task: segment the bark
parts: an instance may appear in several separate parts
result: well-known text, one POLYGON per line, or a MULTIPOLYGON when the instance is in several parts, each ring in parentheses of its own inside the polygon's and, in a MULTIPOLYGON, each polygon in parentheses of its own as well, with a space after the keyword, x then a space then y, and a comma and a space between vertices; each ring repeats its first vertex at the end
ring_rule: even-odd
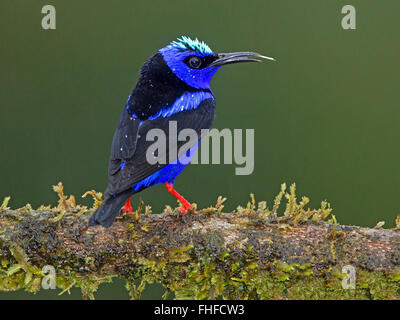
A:
POLYGON ((23 289, 34 292, 41 289, 44 273, 42 269, 46 264, 55 267, 57 287, 67 290, 73 286, 81 287, 84 298, 92 298, 99 284, 110 280, 115 276, 124 278, 132 298, 138 298, 146 283, 159 282, 170 292, 178 299, 192 298, 197 299, 211 298, 272 299, 400 299, 400 232, 395 230, 373 229, 354 226, 335 225, 335 220, 329 222, 299 218, 296 213, 278 218, 273 214, 251 208, 238 213, 221 213, 223 207, 189 213, 180 218, 174 214, 129 214, 118 218, 110 228, 97 227, 87 228, 87 222, 92 210, 66 208, 67 210, 44 208, 34 211, 28 206, 18 210, 9 210, 4 205, 0 212, 0 257, 1 261, 0 290, 5 291, 23 289), (352 266, 356 272, 355 289, 343 289, 342 282, 347 274, 341 271, 346 264, 352 266))

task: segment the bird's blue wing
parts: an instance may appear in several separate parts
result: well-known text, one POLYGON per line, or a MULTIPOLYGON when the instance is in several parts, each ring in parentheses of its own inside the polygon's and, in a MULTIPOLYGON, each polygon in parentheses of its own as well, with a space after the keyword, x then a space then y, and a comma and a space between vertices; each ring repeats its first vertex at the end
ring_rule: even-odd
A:
POLYGON ((176 146, 176 150, 169 150, 169 125, 170 121, 176 121, 178 135, 181 130, 188 128, 192 129, 197 133, 200 140, 201 129, 208 129, 211 127, 215 113, 215 103, 214 99, 205 99, 196 109, 180 112, 166 118, 160 117, 153 120, 145 120, 139 125, 130 124, 129 120, 127 125, 130 130, 127 139, 135 143, 124 154, 119 148, 114 148, 114 144, 119 147, 125 148, 125 140, 121 138, 121 133, 126 134, 126 129, 122 126, 118 135, 119 137, 114 137, 112 152, 112 159, 110 161, 109 182, 105 195, 109 196, 120 193, 127 190, 137 183, 164 167, 167 164, 150 164, 146 158, 146 153, 148 149, 155 141, 146 141, 146 136, 149 130, 156 128, 164 131, 167 139, 165 155, 159 154, 158 157, 164 157, 168 162, 170 151, 177 155, 177 151, 183 145, 188 141, 178 141, 174 145, 176 146), (130 157, 122 157, 118 159, 117 155, 127 155, 130 157), (120 165, 123 161, 123 166, 120 165))

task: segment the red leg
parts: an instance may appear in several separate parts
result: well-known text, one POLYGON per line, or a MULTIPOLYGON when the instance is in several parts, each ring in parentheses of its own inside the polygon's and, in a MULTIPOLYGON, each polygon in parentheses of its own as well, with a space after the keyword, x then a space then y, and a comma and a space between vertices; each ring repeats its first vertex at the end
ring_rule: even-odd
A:
POLYGON ((184 215, 182 214, 189 209, 190 209, 191 205, 188 201, 175 190, 174 191, 173 184, 166 183, 165 181, 165 186, 168 192, 178 199, 178 200, 183 206, 182 211, 181 209, 180 215, 184 215))
POLYGON ((122 210, 124 212, 132 212, 133 210, 131 204, 131 197, 129 197, 126 202, 125 205, 122 210))

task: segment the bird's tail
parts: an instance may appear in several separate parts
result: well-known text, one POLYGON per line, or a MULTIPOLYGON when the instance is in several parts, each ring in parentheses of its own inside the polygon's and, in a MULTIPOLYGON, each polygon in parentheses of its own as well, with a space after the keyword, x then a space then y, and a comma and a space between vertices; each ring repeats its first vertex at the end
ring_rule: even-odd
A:
POLYGON ((100 207, 96 211, 89 219, 89 226, 94 226, 99 224, 105 227, 110 227, 119 213, 122 207, 130 196, 132 195, 132 192, 125 192, 114 196, 116 197, 112 196, 104 200, 100 207))

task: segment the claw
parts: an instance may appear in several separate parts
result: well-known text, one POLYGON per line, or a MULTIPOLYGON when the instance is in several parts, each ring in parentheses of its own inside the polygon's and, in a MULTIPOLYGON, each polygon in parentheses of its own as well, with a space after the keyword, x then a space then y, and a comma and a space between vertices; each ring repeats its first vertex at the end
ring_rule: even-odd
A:
POLYGON ((187 208, 178 208, 180 209, 179 214, 179 216, 181 216, 187 212, 190 208, 190 206, 187 208))

